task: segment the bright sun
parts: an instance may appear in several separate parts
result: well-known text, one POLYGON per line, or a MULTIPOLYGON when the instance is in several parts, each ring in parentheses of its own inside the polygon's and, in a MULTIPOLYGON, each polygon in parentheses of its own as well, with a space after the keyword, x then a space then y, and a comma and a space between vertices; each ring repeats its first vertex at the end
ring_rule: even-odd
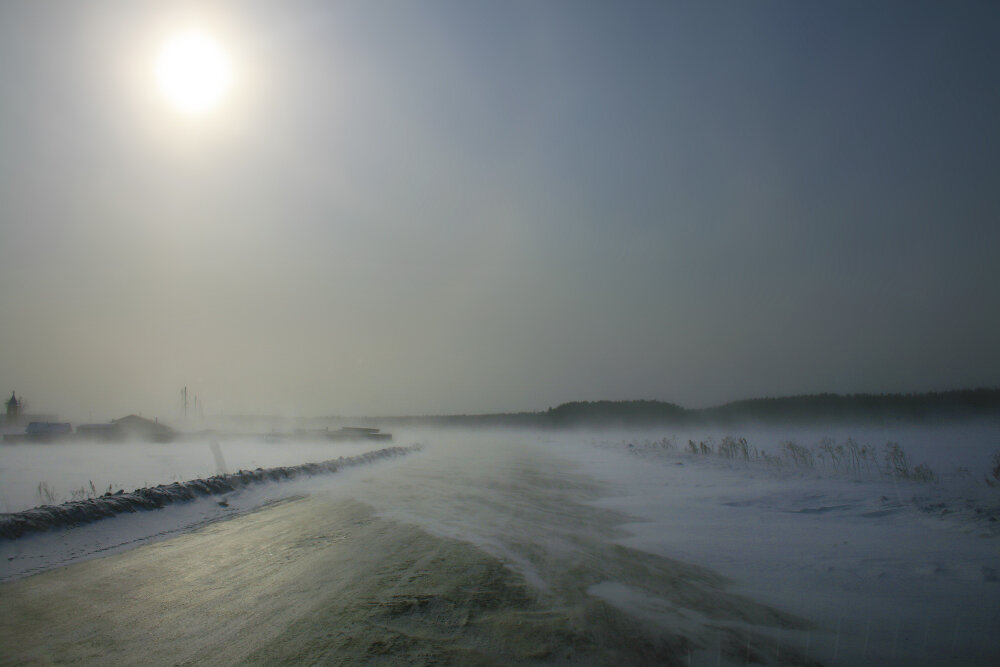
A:
POLYGON ((217 42, 205 34, 195 31, 175 35, 166 41, 160 51, 156 64, 156 76, 160 88, 172 105, 182 112, 193 115, 203 114, 216 108, 222 100, 229 88, 232 76, 229 60, 217 42))

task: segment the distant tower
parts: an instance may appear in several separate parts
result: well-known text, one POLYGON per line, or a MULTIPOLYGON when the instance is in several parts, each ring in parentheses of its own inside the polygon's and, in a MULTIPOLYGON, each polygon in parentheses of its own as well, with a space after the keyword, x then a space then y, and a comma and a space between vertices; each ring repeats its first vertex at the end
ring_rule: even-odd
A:
POLYGON ((19 420, 21 407, 21 403, 17 399, 14 391, 12 391, 12 395, 6 402, 6 423, 11 424, 15 423, 19 420))

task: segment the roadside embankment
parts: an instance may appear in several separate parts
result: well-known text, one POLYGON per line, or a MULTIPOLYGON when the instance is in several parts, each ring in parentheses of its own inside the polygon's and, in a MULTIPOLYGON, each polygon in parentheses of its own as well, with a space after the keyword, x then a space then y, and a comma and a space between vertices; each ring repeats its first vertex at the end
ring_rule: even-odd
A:
POLYGON ((343 468, 360 465, 404 455, 416 450, 419 447, 390 447, 353 456, 299 465, 250 470, 169 484, 137 489, 130 493, 119 491, 97 497, 38 507, 14 513, 0 515, 0 539, 16 539, 32 532, 41 532, 54 528, 89 523, 120 514, 161 508, 167 505, 192 501, 201 497, 230 493, 255 484, 284 481, 302 477, 334 473, 343 468))

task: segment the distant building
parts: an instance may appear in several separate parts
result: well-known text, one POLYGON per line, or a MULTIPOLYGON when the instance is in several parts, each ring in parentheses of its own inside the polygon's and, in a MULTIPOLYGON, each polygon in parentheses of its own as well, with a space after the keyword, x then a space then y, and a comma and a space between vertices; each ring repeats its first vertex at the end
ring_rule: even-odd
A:
POLYGON ((135 439, 159 442, 170 442, 176 437, 176 432, 171 428, 154 420, 149 420, 133 414, 116 420, 111 421, 116 430, 116 437, 122 439, 135 439))
POLYGON ((17 428, 23 429, 14 435, 25 435, 24 426, 30 422, 56 422, 57 416, 53 414, 26 413, 27 404, 23 397, 19 398, 13 390, 10 398, 4 401, 5 412, 0 414, 0 427, 4 427, 4 435, 11 434, 12 429, 17 428))
POLYGON ((79 438, 83 439, 106 440, 114 440, 119 439, 119 430, 116 424, 109 422, 110 423, 87 424, 81 424, 76 427, 76 433, 79 438))
POLYGON ((76 434, 79 439, 87 439, 109 441, 138 440, 160 442, 172 441, 177 436, 173 429, 155 420, 149 420, 136 415, 130 415, 107 423, 80 424, 76 428, 76 434))
POLYGON ((16 424, 20 418, 22 406, 22 402, 17 399, 14 391, 12 391, 11 397, 5 402, 6 410, 5 423, 9 425, 16 424))
POLYGON ((3 435, 3 441, 15 443, 24 442, 50 442, 68 439, 73 435, 71 424, 63 422, 31 421, 23 433, 7 433, 3 435))
POLYGON ((73 430, 71 424, 67 422, 36 422, 29 423, 25 431, 26 435, 33 439, 46 439, 58 436, 65 436, 71 434, 73 430))

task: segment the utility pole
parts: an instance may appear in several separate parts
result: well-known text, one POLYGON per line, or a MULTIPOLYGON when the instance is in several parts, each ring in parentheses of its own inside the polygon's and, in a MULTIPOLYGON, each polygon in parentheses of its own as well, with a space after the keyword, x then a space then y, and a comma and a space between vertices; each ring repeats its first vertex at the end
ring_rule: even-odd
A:
POLYGON ((188 409, 187 391, 187 387, 185 386, 182 391, 183 401, 184 418, 187 419, 188 409))

